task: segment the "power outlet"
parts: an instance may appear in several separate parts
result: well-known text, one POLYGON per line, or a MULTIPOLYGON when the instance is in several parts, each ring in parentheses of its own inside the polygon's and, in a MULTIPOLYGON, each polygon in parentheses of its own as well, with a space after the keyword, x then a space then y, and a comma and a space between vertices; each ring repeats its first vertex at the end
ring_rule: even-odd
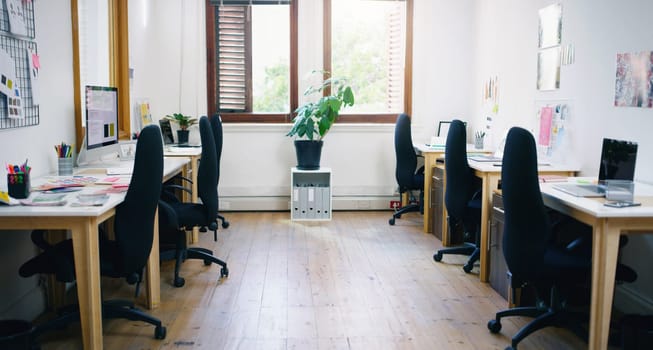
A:
POLYGON ((401 205, 401 202, 397 200, 391 200, 389 204, 391 209, 399 209, 401 205))

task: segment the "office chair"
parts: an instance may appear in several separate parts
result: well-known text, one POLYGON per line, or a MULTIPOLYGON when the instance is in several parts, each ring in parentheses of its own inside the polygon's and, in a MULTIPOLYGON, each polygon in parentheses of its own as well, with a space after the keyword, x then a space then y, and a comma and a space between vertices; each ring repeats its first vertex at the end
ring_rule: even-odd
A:
POLYGON ((480 232, 481 202, 480 183, 478 178, 474 176, 473 170, 468 165, 466 149, 466 126, 461 120, 452 120, 446 140, 445 157, 445 172, 446 176, 445 199, 449 233, 453 235, 458 224, 462 223, 466 235, 474 235, 474 243, 465 242, 462 246, 440 249, 433 256, 434 260, 438 262, 442 260, 444 254, 469 255, 467 263, 463 266, 463 270, 468 273, 473 269, 475 262, 480 258, 479 237, 480 232))
MULTIPOLYGON (((223 143, 223 130, 221 116, 217 114, 210 118, 210 122, 213 133, 216 148, 217 170, 217 174, 218 182, 219 184, 220 170, 220 166, 222 149, 223 143)), ((222 216, 218 212, 217 217, 222 223, 222 228, 229 228, 229 222, 222 216)), ((217 202, 219 203, 219 197, 217 202)), ((219 210, 219 204, 218 208, 219 210)))
POLYGON ((400 218, 403 213, 419 211, 423 212, 424 167, 417 169, 417 156, 414 149, 411 133, 411 121, 409 116, 405 114, 400 114, 397 118, 395 129, 395 136, 394 140, 396 160, 396 170, 395 174, 397 182, 399 186, 400 200, 405 192, 416 190, 420 190, 420 199, 418 204, 409 204, 394 212, 391 219, 389 219, 389 225, 395 225, 395 219, 400 218))
MULTIPOLYGON (((124 201, 116 207, 114 224, 116 240, 110 241, 103 234, 100 238, 100 275, 115 278, 123 278, 130 284, 136 284, 136 295, 152 248, 155 215, 162 185, 163 167, 163 149, 161 136, 158 126, 150 125, 143 129, 137 142, 133 173, 124 201)), ((19 274, 24 277, 42 273, 54 275, 59 282, 74 282, 75 274, 72 241, 68 239, 53 245, 46 242, 43 236, 45 231, 35 230, 32 234, 32 239, 36 245, 43 249, 42 253, 26 262, 20 267, 19 274)), ((165 339, 166 329, 159 320, 134 307, 133 302, 121 300, 105 300, 102 305, 102 318, 121 318, 149 323, 156 327, 154 335, 156 339, 165 339)), ((60 310, 59 317, 36 327, 35 333, 37 336, 48 330, 63 328, 71 322, 79 321, 79 309, 73 305, 60 310)))
MULTIPOLYGON (((538 180, 536 147, 533 137, 529 131, 515 127, 510 130, 507 137, 502 165, 502 190, 505 215, 503 245, 504 256, 511 274, 511 286, 515 296, 515 289, 530 286, 535 290, 536 305, 529 307, 519 307, 497 312, 495 319, 489 321, 487 326, 491 333, 498 333, 501 329, 501 318, 509 316, 527 316, 536 318, 513 336, 509 349, 516 349, 520 341, 530 334, 542 328, 552 326, 568 328, 586 340, 586 332, 580 325, 587 321, 587 314, 570 312, 568 300, 577 290, 586 288, 590 280, 591 257, 577 248, 577 243, 573 242, 566 246, 559 245, 552 239, 553 235, 551 220, 544 206, 538 180), (548 306, 541 296, 548 292, 550 301, 548 306)), ((636 277, 635 272, 627 266, 619 264, 617 271, 617 280, 632 282, 636 277)))
MULTIPOLYGON (((173 286, 182 287, 186 281, 179 274, 181 262, 187 259, 198 259, 203 260, 206 266, 214 263, 221 266, 221 278, 227 277, 229 273, 226 262, 216 258, 211 250, 198 247, 187 247, 186 229, 191 229, 197 226, 201 228, 206 227, 214 232, 214 237, 217 241, 217 218, 218 204, 217 183, 218 179, 215 141, 208 117, 202 116, 199 122, 200 134, 202 146, 201 160, 198 171, 198 194, 202 203, 183 203, 164 191, 159 202, 159 229, 162 246, 161 256, 163 260, 172 258, 176 259, 173 286), (167 249, 170 245, 174 249, 167 249)), ((170 188, 182 188, 179 186, 170 186, 170 188)))

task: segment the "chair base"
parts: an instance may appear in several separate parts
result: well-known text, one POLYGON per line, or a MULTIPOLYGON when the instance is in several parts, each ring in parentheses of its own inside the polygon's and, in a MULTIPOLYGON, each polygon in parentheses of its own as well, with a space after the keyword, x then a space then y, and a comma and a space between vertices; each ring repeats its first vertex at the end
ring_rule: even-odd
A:
MULTIPOLYGON (((125 300, 108 300, 103 302, 102 307, 102 319, 125 319, 133 321, 141 321, 155 326, 155 330, 154 335, 155 339, 165 339, 167 334, 167 330, 160 320, 136 308, 133 302, 125 300)), ((80 321, 79 305, 69 305, 62 308, 58 311, 59 314, 57 318, 36 326, 33 332, 33 336, 35 339, 46 332, 54 330, 60 330, 65 328, 72 323, 80 321)))
POLYGON ((410 212, 421 212, 421 205, 417 204, 412 204, 405 206, 393 213, 392 218, 388 220, 390 225, 394 225, 395 223, 395 219, 397 219, 401 218, 401 215, 410 212))
POLYGON ((581 327, 582 321, 587 322, 588 318, 586 314, 576 313, 571 312, 562 306, 565 304, 560 302, 557 291, 552 287, 550 307, 543 307, 541 302, 537 302, 538 306, 524 307, 518 307, 497 312, 496 317, 488 322, 487 326, 491 333, 499 333, 502 327, 501 319, 505 317, 516 316, 534 317, 535 319, 523 327, 512 337, 511 346, 505 349, 512 349, 516 350, 519 343, 529 335, 541 329, 548 327, 557 327, 569 329, 582 339, 587 341, 588 337, 587 331, 581 327))
POLYGON ((474 266, 474 263, 479 260, 480 256, 480 249, 475 244, 469 243, 464 243, 464 245, 456 247, 446 248, 438 250, 433 256, 433 258, 436 262, 440 262, 442 259, 444 254, 463 255, 469 255, 469 258, 467 262, 463 267, 463 270, 467 273, 471 272, 474 266))
MULTIPOLYGON (((182 262, 188 259, 192 259, 203 260, 205 266, 211 265, 213 263, 221 266, 220 273, 220 278, 226 278, 229 274, 227 263, 220 259, 214 256, 212 251, 208 249, 199 247, 187 247, 186 242, 185 230, 183 234, 179 234, 174 250, 164 251, 160 253, 160 260, 168 260, 175 259, 175 266, 173 282, 173 286, 178 288, 185 285, 185 279, 179 275, 182 262)), ((226 222, 228 227, 228 222, 224 221, 223 222, 223 227, 226 222)))

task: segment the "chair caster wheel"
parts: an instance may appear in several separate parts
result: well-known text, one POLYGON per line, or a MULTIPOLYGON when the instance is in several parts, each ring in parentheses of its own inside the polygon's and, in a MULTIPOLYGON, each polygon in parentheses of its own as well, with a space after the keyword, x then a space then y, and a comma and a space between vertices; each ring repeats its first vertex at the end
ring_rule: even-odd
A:
POLYGON ((501 332, 500 331, 502 327, 501 323, 495 319, 493 319, 488 322, 487 326, 490 332, 495 334, 499 332, 501 332))
POLYGON ((229 225, 229 222, 225 221, 223 221, 221 225, 223 229, 224 227, 225 229, 229 227, 230 223, 229 225))
POLYGON ((229 271, 227 267, 222 267, 220 271, 221 273, 221 278, 223 278, 228 277, 229 273, 229 271))
POLYGON ((466 273, 470 273, 472 270, 474 266, 472 265, 474 264, 465 264, 463 267, 464 272, 466 273))
POLYGON ((166 327, 162 326, 157 326, 155 329, 155 338, 160 340, 165 339, 167 332, 167 331, 166 327))
POLYGON ((203 260, 203 262, 204 266, 208 266, 211 265, 212 262, 209 260, 205 260, 207 259, 203 260))
POLYGON ((173 286, 179 288, 184 286, 185 284, 185 279, 181 277, 176 277, 173 282, 173 286))
POLYGON ((443 256, 443 254, 439 251, 437 251, 433 256, 434 261, 439 262, 442 260, 443 256))
POLYGON ((389 220, 389 225, 395 225, 395 219, 394 217, 390 219, 389 220))

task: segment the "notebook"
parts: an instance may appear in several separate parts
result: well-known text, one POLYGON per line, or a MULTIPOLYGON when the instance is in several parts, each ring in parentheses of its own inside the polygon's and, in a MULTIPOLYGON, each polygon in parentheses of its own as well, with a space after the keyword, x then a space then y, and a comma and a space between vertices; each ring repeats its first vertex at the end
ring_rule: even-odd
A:
POLYGON ((502 162, 502 158, 491 155, 471 155, 473 156, 468 156, 468 159, 473 161, 482 162, 498 162, 498 163, 502 162))
POLYGON ((553 188, 578 197, 603 197, 605 194, 605 180, 628 180, 632 181, 634 178, 637 150, 637 143, 626 141, 607 139, 603 139, 601 158, 599 166, 599 180, 598 184, 564 184, 554 185, 553 188))

